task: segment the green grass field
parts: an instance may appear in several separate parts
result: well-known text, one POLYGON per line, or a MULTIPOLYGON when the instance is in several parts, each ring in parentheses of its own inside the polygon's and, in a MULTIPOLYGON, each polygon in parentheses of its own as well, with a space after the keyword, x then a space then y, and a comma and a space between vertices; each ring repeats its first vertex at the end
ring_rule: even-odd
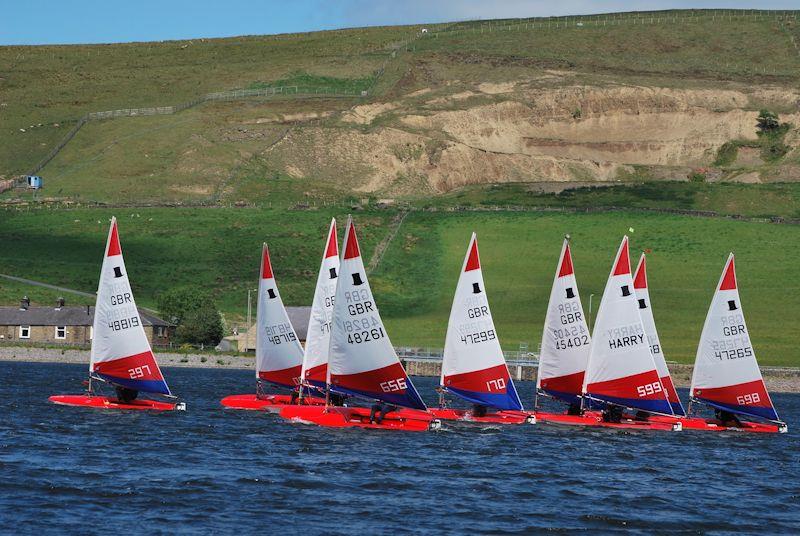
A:
MULTIPOLYGON (((442 347, 455 284, 471 231, 477 231, 489 299, 504 348, 515 349, 524 341, 533 349, 538 348, 546 305, 563 235, 570 232, 581 295, 587 310, 590 293, 599 299, 621 236, 631 227, 632 252, 650 248, 649 271, 654 312, 668 359, 691 362, 703 320, 728 250, 736 251, 743 303, 754 344, 763 365, 800 365, 800 354, 794 337, 800 328, 800 287, 796 280, 798 226, 652 214, 628 211, 602 214, 471 213, 411 212, 370 280, 394 345, 442 347)), ((210 209, 102 209, 0 211, 0 239, 4 253, 0 258, 0 272, 90 292, 94 291, 110 215, 117 214, 128 268, 140 305, 152 307, 159 292, 176 285, 195 284, 212 290, 229 323, 241 322, 246 311, 247 288, 255 288, 261 240, 269 241, 278 282, 287 305, 310 304, 326 227, 331 216, 343 217, 342 212, 212 208, 210 209)), ((389 230, 391 211, 357 213, 355 217, 366 259, 389 230)), ((24 292, 45 305, 53 302, 58 293, 0 281, 0 302, 14 304, 24 292)), ((67 296, 68 301, 85 303, 86 299, 67 296)))
POLYGON ((514 349, 523 341, 538 349, 553 277, 564 233, 571 233, 575 268, 582 299, 587 312, 590 293, 595 295, 595 311, 621 237, 632 227, 631 240, 633 263, 642 249, 652 249, 648 262, 653 307, 667 359, 691 363, 710 299, 729 251, 737 252, 737 267, 743 303, 754 344, 762 364, 799 365, 800 354, 794 337, 800 327, 800 286, 796 280, 797 253, 791 245, 800 240, 800 228, 793 226, 626 212, 609 214, 551 215, 499 213, 451 214, 413 213, 408 217, 389 253, 371 279, 395 344, 442 347, 454 289, 471 231, 477 231, 489 300, 504 348, 514 349))
MULTIPOLYGON (((246 312, 247 290, 257 287, 261 245, 265 240, 269 243, 277 280, 286 303, 303 304, 310 303, 321 253, 330 218, 343 214, 324 211, 287 212, 283 210, 244 209, 147 209, 37 210, 29 212, 0 211, 0 243, 4 246, 0 259, 0 272, 87 292, 94 293, 111 215, 118 216, 123 250, 134 290, 140 305, 155 308, 158 293, 177 285, 197 285, 212 291, 221 309, 232 322, 240 321, 246 312)), ((376 243, 382 238, 390 215, 385 212, 360 216, 360 236, 365 252, 371 253, 376 243)), ((15 304, 26 291, 35 302, 40 295, 46 304, 53 302, 58 292, 29 289, 1 280, 0 285, 0 303, 15 304)))

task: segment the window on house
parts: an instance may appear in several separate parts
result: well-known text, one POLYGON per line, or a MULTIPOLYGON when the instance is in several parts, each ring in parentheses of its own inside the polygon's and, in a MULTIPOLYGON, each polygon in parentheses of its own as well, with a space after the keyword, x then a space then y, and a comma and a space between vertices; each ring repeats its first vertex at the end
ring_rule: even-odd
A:
POLYGON ((157 326, 156 329, 156 336, 162 338, 166 336, 166 328, 163 326, 157 326))
POLYGON ((88 339, 91 340, 93 339, 93 326, 89 326, 88 331, 88 339))
POLYGON ((66 337, 67 329, 66 331, 66 326, 56 326, 55 329, 55 339, 65 339, 66 337))
POLYGON ((30 337, 30 326, 20 326, 19 331, 19 338, 24 339, 29 339, 30 337))

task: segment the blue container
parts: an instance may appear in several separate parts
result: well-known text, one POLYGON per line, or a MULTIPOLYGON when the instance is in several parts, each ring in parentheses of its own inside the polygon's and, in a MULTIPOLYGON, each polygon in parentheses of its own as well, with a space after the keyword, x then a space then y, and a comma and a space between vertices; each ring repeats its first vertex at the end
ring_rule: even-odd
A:
POLYGON ((27 184, 28 188, 33 189, 39 189, 43 188, 43 180, 41 176, 27 176, 27 184))

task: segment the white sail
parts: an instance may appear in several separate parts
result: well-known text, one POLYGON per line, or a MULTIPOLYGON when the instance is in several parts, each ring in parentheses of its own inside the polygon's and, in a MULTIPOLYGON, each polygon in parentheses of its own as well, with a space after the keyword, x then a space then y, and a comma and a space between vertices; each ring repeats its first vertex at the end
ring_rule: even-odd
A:
POLYGON ((312 306, 306 341, 302 373, 303 381, 320 387, 325 385, 327 375, 327 369, 333 309, 340 264, 337 238, 336 221, 332 219, 318 276, 312 306))
POLYGON ((655 367, 655 363, 647 341, 634 290, 630 267, 628 237, 624 236, 620 246, 597 313, 590 348, 590 353, 582 391, 590 398, 648 411, 667 414, 673 413, 655 367))
POLYGON ((522 405, 509 373, 493 321, 486 293, 480 262, 476 236, 473 232, 463 264, 450 313, 442 364, 441 385, 450 392, 473 403, 491 406, 500 409, 523 410, 522 405))
POLYGON ((112 218, 99 283, 94 317, 90 364, 90 372, 112 383, 136 390, 170 395, 169 390, 156 361, 142 323, 131 288, 120 245, 116 218, 112 218))
POLYGON ((776 421, 779 419, 765 386, 749 335, 739 294, 732 252, 727 261, 708 312, 698 347, 692 381, 690 396, 719 408, 776 421))
POLYGON ((276 284, 270 260, 268 247, 265 242, 262 252, 261 274, 258 291, 256 359, 256 374, 259 379, 290 388, 299 385, 303 356, 303 349, 288 316, 276 284))
POLYGON ((537 378, 537 388, 569 402, 576 402, 580 396, 589 355, 591 337, 580 299, 574 271, 569 242, 565 238, 552 287, 544 326, 537 378))
POLYGON ((334 389, 407 407, 422 409, 427 409, 399 360, 391 343, 381 318, 366 275, 352 219, 348 219, 344 240, 344 249, 336 291, 331 334, 328 371, 328 382, 334 389))
POLYGON ((685 415, 685 411, 680 401, 669 371, 656 327, 649 294, 645 253, 642 253, 636 269, 634 280, 634 287, 639 309, 646 335, 662 385, 666 391, 667 397, 676 415, 685 415))

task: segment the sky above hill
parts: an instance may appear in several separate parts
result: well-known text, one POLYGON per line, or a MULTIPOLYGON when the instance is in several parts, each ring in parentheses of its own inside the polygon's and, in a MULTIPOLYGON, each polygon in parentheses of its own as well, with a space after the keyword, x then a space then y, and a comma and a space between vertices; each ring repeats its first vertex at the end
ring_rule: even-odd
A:
POLYGON ((457 20, 569 15, 623 11, 695 8, 798 9, 798 0, 561 0, 557 3, 550 0, 360 0, 281 0, 136 0, 0 0, 0 45, 21 44, 53 44, 146 41, 283 33, 365 26, 444 22, 457 20))

